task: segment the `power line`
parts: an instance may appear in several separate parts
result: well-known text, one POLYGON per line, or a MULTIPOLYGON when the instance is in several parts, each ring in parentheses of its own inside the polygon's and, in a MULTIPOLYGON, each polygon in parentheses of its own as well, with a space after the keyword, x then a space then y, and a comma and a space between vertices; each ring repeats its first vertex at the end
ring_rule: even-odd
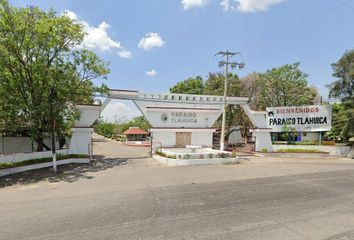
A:
POLYGON ((267 43, 268 42, 273 41, 279 37, 286 34, 307 24, 312 22, 321 17, 333 11, 350 2, 352 1, 350 0, 346 0, 344 1, 343 1, 333 7, 327 9, 301 22, 291 26, 281 31, 279 31, 271 35, 270 34, 268 38, 258 40, 248 45, 249 44, 244 45, 244 48, 249 48, 256 47, 261 44, 263 43, 267 43))

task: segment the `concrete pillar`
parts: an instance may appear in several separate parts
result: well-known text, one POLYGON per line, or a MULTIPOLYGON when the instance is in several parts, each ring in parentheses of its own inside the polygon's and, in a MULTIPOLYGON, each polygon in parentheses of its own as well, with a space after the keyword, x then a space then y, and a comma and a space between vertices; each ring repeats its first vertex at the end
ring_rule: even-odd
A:
POLYGON ((107 105, 109 101, 106 101, 102 106, 98 105, 76 105, 76 107, 80 113, 80 119, 76 120, 73 128, 72 129, 72 136, 70 141, 69 150, 69 154, 85 154, 90 155, 91 135, 93 131, 92 124, 99 118, 100 114, 103 109, 107 105))
POLYGON ((87 154, 87 156, 90 152, 91 139, 91 135, 93 131, 93 128, 72 128, 72 135, 69 148, 69 154, 87 154))

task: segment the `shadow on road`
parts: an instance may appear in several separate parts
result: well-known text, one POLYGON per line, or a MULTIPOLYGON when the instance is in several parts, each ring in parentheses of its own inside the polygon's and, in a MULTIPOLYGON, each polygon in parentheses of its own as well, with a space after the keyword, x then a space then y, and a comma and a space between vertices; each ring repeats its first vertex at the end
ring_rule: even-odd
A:
MULTIPOLYGON (((24 184, 22 185, 30 184, 42 181, 47 181, 52 183, 59 182, 67 182, 71 183, 81 179, 90 179, 94 178, 88 174, 90 173, 102 171, 127 164, 127 161, 131 159, 140 159, 138 158, 106 158, 101 155, 95 155, 94 160, 87 164, 75 164, 59 165, 57 173, 53 172, 51 168, 46 168, 15 174, 3 177, 0 177, 0 188, 1 188, 18 184, 24 184)), ((142 159, 147 157, 139 157, 142 159)))

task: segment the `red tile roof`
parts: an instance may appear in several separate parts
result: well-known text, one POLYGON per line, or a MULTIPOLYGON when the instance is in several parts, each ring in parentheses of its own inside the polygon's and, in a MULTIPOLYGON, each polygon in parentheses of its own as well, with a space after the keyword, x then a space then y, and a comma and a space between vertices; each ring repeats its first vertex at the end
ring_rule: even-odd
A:
POLYGON ((130 128, 123 133, 125 135, 135 135, 139 134, 143 135, 147 135, 149 134, 145 131, 139 128, 130 128))

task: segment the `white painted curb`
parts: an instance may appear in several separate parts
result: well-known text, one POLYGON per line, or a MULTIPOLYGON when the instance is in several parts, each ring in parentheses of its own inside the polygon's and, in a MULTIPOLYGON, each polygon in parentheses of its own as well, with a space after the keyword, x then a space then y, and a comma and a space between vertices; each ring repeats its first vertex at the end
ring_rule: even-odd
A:
MULTIPOLYGON (((9 175, 26 171, 38 169, 43 168, 50 167, 54 164, 51 162, 46 162, 44 163, 34 164, 23 166, 5 169, 1 169, 0 172, 0 177, 9 175)), ((57 165, 61 165, 73 163, 82 163, 86 164, 90 162, 91 161, 87 158, 72 158, 68 159, 55 161, 57 165)))
POLYGON ((186 160, 176 159, 167 158, 156 155, 154 155, 153 158, 161 163, 165 164, 169 166, 184 166, 203 165, 215 165, 222 164, 235 163, 239 163, 241 159, 235 158, 223 158, 203 159, 190 159, 186 160))

